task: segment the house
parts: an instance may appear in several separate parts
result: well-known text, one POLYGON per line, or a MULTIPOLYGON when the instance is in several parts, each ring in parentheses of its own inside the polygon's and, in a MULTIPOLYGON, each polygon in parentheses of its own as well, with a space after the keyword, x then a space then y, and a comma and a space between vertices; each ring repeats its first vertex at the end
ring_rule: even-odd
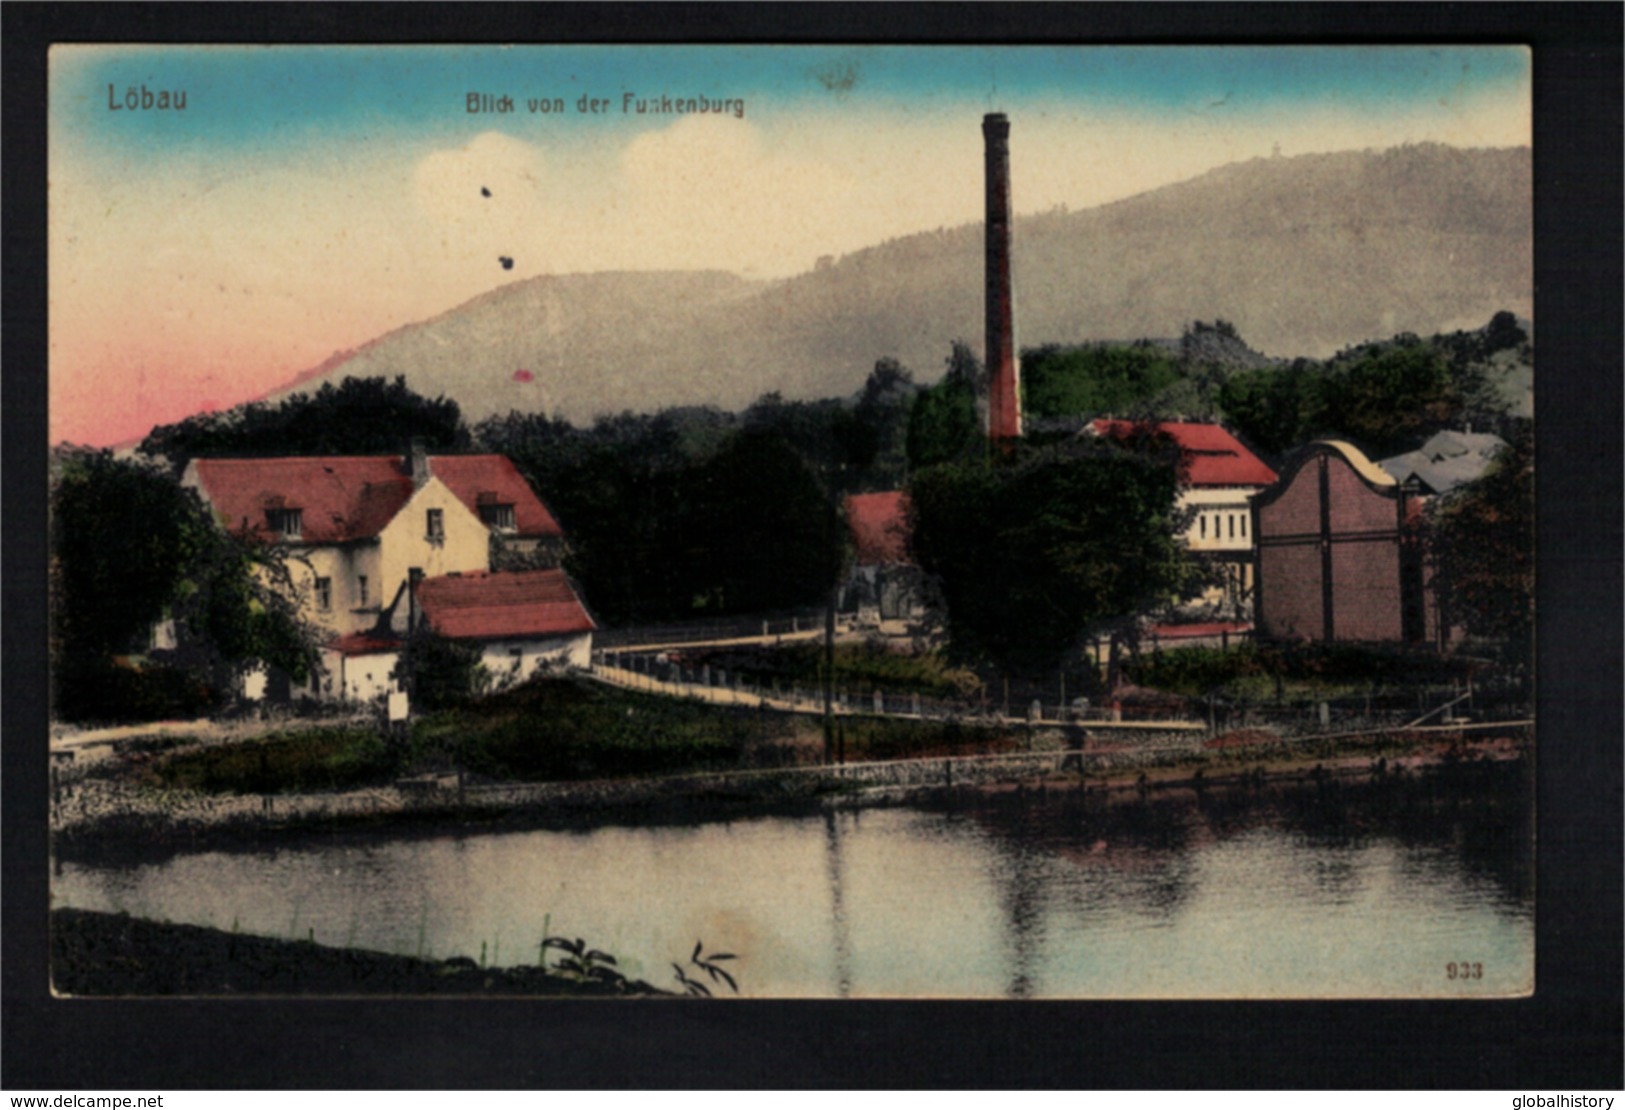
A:
POLYGON ((1404 483, 1414 476, 1423 492, 1434 495, 1447 493, 1480 477, 1507 443, 1495 434, 1447 430, 1436 433, 1418 449, 1378 461, 1376 465, 1398 482, 1404 483))
POLYGON ((407 456, 317 457, 191 460, 181 483, 197 490, 226 529, 286 546, 295 590, 307 618, 335 636, 368 630, 397 598, 414 569, 424 578, 489 568, 492 536, 535 547, 562 545, 563 531, 511 462, 501 455, 427 456, 418 443, 407 456))
MULTIPOLYGON (((1207 592, 1202 600, 1244 615, 1252 606, 1256 575, 1256 546, 1252 526, 1251 500, 1278 480, 1276 473, 1222 426, 1209 423, 1167 421, 1155 423, 1155 430, 1169 436, 1180 449, 1183 474, 1175 509, 1192 513, 1183 538, 1189 550, 1203 554, 1218 564, 1223 584, 1207 592)), ((1093 421, 1088 430, 1094 435, 1119 438, 1130 435, 1136 427, 1133 421, 1103 418, 1093 421)))
POLYGON ((554 664, 584 669, 590 665, 592 634, 596 626, 564 572, 558 568, 510 573, 473 572, 426 579, 418 585, 416 600, 421 619, 437 633, 451 639, 479 645, 483 664, 499 682, 520 681, 554 664))
POLYGON ((902 490, 850 495, 843 506, 854 551, 854 565, 842 592, 842 608, 872 622, 919 619, 923 611, 922 577, 909 552, 910 527, 907 495, 902 490))
POLYGON ((416 440, 406 456, 353 456, 191 460, 183 474, 182 485, 196 489, 224 529, 284 546, 291 580, 287 585, 300 605, 302 615, 326 635, 323 672, 312 678, 311 694, 324 697, 365 699, 386 688, 396 652, 387 627, 389 615, 409 605, 409 583, 489 570, 494 542, 527 551, 557 552, 563 545, 563 529, 508 459, 500 455, 429 456, 416 440))
POLYGON ((1422 499, 1416 483, 1401 484, 1352 445, 1337 441, 1318 441, 1301 450, 1288 465, 1278 484, 1253 500, 1258 556, 1255 621, 1259 636, 1282 640, 1434 643, 1441 635, 1437 606, 1427 585, 1422 548, 1415 526, 1419 520, 1422 499))

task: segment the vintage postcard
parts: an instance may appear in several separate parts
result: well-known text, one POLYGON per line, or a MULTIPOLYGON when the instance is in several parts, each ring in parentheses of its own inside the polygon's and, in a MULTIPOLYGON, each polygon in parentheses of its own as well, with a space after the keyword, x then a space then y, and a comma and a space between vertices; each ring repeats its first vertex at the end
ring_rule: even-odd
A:
POLYGON ((984 999, 1494 999, 1535 991, 1532 53, 1523 46, 74 46, 49 51, 51 984, 58 997, 390 995, 984 999))

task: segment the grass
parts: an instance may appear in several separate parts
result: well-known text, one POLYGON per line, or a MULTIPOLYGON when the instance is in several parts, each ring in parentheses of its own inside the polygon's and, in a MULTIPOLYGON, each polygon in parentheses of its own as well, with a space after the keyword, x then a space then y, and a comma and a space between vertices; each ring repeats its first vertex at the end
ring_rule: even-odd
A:
MULTIPOLYGON (((253 740, 171 751, 151 750, 143 777, 166 786, 216 793, 269 794, 353 789, 389 783, 407 774, 460 767, 478 777, 501 781, 534 782, 643 777, 817 763, 823 752, 821 724, 814 718, 638 694, 575 679, 539 679, 507 692, 417 720, 407 750, 394 749, 369 727, 347 726, 281 731, 253 740)), ((981 754, 1007 750, 1011 743, 992 730, 950 721, 916 721, 853 716, 839 719, 838 735, 848 761, 981 754)))
POLYGON ((477 774, 510 781, 564 781, 612 777, 631 777, 738 767, 746 748, 775 725, 756 710, 724 708, 624 692, 573 679, 542 679, 455 710, 440 712, 418 722, 413 731, 413 764, 423 766, 460 764, 477 774))
POLYGON ((1299 703, 1376 694, 1413 694, 1420 689, 1446 686, 1468 674, 1464 665, 1431 654, 1397 647, 1383 648, 1344 644, 1276 646, 1245 643, 1225 650, 1200 647, 1175 649, 1142 656, 1128 664, 1127 670, 1135 684, 1198 699, 1212 692, 1231 699, 1256 703, 1299 703))
POLYGON ((250 741, 191 749, 162 757, 153 771, 164 785, 216 793, 258 794, 349 789, 390 780, 401 768, 399 757, 391 753, 379 734, 368 728, 345 726, 273 733, 250 741))

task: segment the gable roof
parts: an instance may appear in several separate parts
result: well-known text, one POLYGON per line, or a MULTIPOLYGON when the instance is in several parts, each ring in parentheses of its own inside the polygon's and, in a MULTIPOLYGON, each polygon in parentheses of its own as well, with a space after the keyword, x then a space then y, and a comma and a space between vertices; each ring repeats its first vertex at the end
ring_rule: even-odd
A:
POLYGON ((596 627, 564 573, 558 569, 517 572, 473 572, 426 579, 418 585, 417 602, 424 616, 438 633, 453 639, 497 639, 554 636, 591 631, 596 627))
POLYGON ((502 454, 454 456, 430 456, 430 472, 438 478, 466 505, 478 515, 481 504, 510 504, 514 506, 516 534, 521 537, 557 537, 563 534, 559 524, 510 459, 502 454))
POLYGON ((845 502, 846 516, 856 550, 856 564, 861 565, 896 565, 908 563, 909 526, 907 494, 901 491, 849 495, 845 502))
POLYGON ((301 541, 308 543, 335 543, 375 537, 412 497, 413 483, 397 457, 304 457, 243 459, 199 458, 189 463, 207 501, 231 532, 272 534, 267 511, 284 508, 301 510, 301 541))
POLYGON ((1497 452, 1506 446, 1505 441, 1495 434, 1448 431, 1437 432, 1417 450, 1377 461, 1377 465, 1397 481, 1403 482, 1413 475, 1433 493, 1444 493, 1479 478, 1493 460, 1497 452))
MULTIPOLYGON (((1249 450, 1231 433, 1220 425, 1208 423, 1156 422, 1157 430, 1169 435, 1180 448, 1187 467, 1185 485, 1196 487, 1267 486, 1277 481, 1277 474, 1249 450)), ((1098 435, 1116 437, 1127 436, 1135 426, 1134 421, 1102 418, 1092 422, 1091 428, 1098 435)))
MULTIPOLYGON (((331 456, 245 459, 197 458, 189 464, 212 508, 232 531, 271 533, 267 511, 284 507, 301 509, 301 540, 306 543, 338 543, 375 537, 409 501, 414 491, 408 465, 401 456, 331 456)), ((513 504, 517 534, 522 537, 562 536, 560 526, 508 458, 500 455, 431 456, 429 468, 476 516, 482 503, 513 504)))

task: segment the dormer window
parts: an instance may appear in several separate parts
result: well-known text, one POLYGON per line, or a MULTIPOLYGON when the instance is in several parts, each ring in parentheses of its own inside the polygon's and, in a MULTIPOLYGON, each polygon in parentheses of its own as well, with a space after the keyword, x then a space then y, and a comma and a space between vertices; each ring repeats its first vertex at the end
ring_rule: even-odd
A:
POLYGON ((442 541, 444 537, 444 529, 443 510, 438 508, 431 508, 426 511, 426 537, 431 541, 442 541))
POLYGON ((281 508, 267 508, 267 519, 270 530, 279 533, 286 539, 299 539, 302 534, 302 510, 298 508, 279 507, 281 508))
POLYGON ((515 508, 514 504, 484 503, 479 505, 480 520, 489 528, 503 532, 516 531, 515 508))

